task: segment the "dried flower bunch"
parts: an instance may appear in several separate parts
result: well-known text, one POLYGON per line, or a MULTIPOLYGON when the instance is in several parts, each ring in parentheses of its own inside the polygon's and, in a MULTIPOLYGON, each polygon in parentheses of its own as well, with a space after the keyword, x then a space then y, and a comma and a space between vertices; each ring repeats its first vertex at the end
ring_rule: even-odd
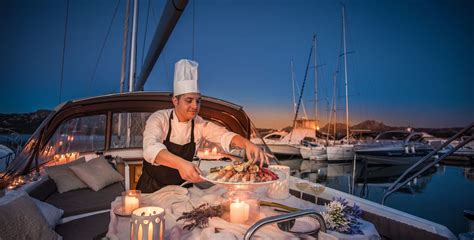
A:
POLYGON ((322 214, 327 226, 329 230, 335 231, 346 234, 364 234, 360 229, 360 224, 359 219, 362 214, 362 210, 355 204, 351 207, 345 199, 341 198, 338 198, 325 205, 325 210, 322 214))
POLYGON ((203 228, 208 226, 209 222, 209 218, 214 217, 220 217, 223 213, 223 209, 221 205, 214 206, 207 204, 203 204, 189 212, 184 212, 182 216, 177 219, 177 221, 184 220, 184 225, 183 229, 192 230, 196 227, 203 228))

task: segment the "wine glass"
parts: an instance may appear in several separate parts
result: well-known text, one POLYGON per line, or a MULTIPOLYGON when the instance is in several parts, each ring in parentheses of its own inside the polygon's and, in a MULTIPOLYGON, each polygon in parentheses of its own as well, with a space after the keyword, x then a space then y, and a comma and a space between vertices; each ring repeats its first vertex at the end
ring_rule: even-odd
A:
POLYGON ((303 180, 299 180, 295 183, 296 187, 300 190, 300 199, 302 199, 303 193, 304 190, 310 185, 308 181, 303 180))
POLYGON ((310 188, 313 194, 315 195, 316 199, 316 203, 317 205, 318 195, 325 191, 325 186, 321 184, 317 183, 315 183, 310 185, 310 188))

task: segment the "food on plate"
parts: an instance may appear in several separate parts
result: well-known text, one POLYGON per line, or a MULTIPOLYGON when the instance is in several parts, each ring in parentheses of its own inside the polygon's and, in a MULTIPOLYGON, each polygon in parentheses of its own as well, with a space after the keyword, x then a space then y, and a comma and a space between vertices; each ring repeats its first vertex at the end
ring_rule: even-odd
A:
POLYGON ((278 178, 277 174, 266 168, 261 168, 254 163, 244 162, 235 162, 231 165, 224 166, 211 168, 209 173, 206 177, 207 179, 215 181, 234 183, 245 183, 264 182, 271 181, 279 179, 278 178))

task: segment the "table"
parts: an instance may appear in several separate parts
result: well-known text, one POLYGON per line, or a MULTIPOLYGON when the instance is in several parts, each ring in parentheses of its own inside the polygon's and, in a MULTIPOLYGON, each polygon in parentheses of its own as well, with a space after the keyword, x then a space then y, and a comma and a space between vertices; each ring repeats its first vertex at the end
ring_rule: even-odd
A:
MULTIPOLYGON (((210 219, 208 227, 203 229, 196 228, 192 231, 182 230, 182 222, 176 222, 176 219, 184 212, 191 211, 193 208, 205 203, 215 204, 222 201, 221 195, 226 191, 223 187, 216 185, 212 187, 204 190, 194 187, 188 189, 177 186, 168 186, 152 194, 142 194, 142 204, 150 206, 152 205, 164 208, 166 212, 165 221, 165 239, 223 239, 227 240, 236 239, 242 239, 249 226, 244 224, 237 224, 231 223, 221 218, 214 217, 210 219)), ((117 197, 111 204, 111 218, 107 235, 108 238, 114 240, 126 240, 130 239, 130 218, 118 216, 114 214, 113 209, 121 205, 121 197, 117 197)), ((361 229, 364 233, 363 235, 347 235, 330 231, 326 234, 320 233, 320 239, 349 239, 372 240, 381 239, 373 224, 362 220, 361 229)), ((324 207, 292 196, 283 200, 276 200, 267 198, 265 188, 257 189, 257 195, 259 195, 261 200, 277 202, 288 206, 307 209, 310 208, 322 211, 324 207)), ((290 233, 282 231, 275 225, 267 225, 256 232, 255 236, 261 239, 295 239, 294 235, 290 233)), ((319 228, 319 224, 315 220, 308 217, 304 217, 297 220, 292 230, 297 231, 304 231, 319 228)), ((262 218, 279 214, 269 207, 260 207, 260 218, 262 218)), ((309 236, 307 239, 315 239, 309 236)))

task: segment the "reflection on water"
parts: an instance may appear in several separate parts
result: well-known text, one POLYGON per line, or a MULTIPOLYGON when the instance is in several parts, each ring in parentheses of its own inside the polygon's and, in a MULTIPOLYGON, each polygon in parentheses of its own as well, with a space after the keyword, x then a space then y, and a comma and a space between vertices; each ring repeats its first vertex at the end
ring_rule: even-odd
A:
MULTIPOLYGON (((386 199, 387 206, 445 225, 456 234, 468 231, 468 222, 463 216, 463 211, 467 209, 474 210, 474 167, 466 167, 439 165, 430 168, 420 176, 416 178, 386 199)), ((375 202, 380 203, 385 191, 410 165, 371 165, 358 161, 354 170, 352 163, 330 163, 302 160, 298 174, 302 179, 320 183, 332 188, 364 198, 375 202), (353 172, 355 177, 353 180, 353 172)))

